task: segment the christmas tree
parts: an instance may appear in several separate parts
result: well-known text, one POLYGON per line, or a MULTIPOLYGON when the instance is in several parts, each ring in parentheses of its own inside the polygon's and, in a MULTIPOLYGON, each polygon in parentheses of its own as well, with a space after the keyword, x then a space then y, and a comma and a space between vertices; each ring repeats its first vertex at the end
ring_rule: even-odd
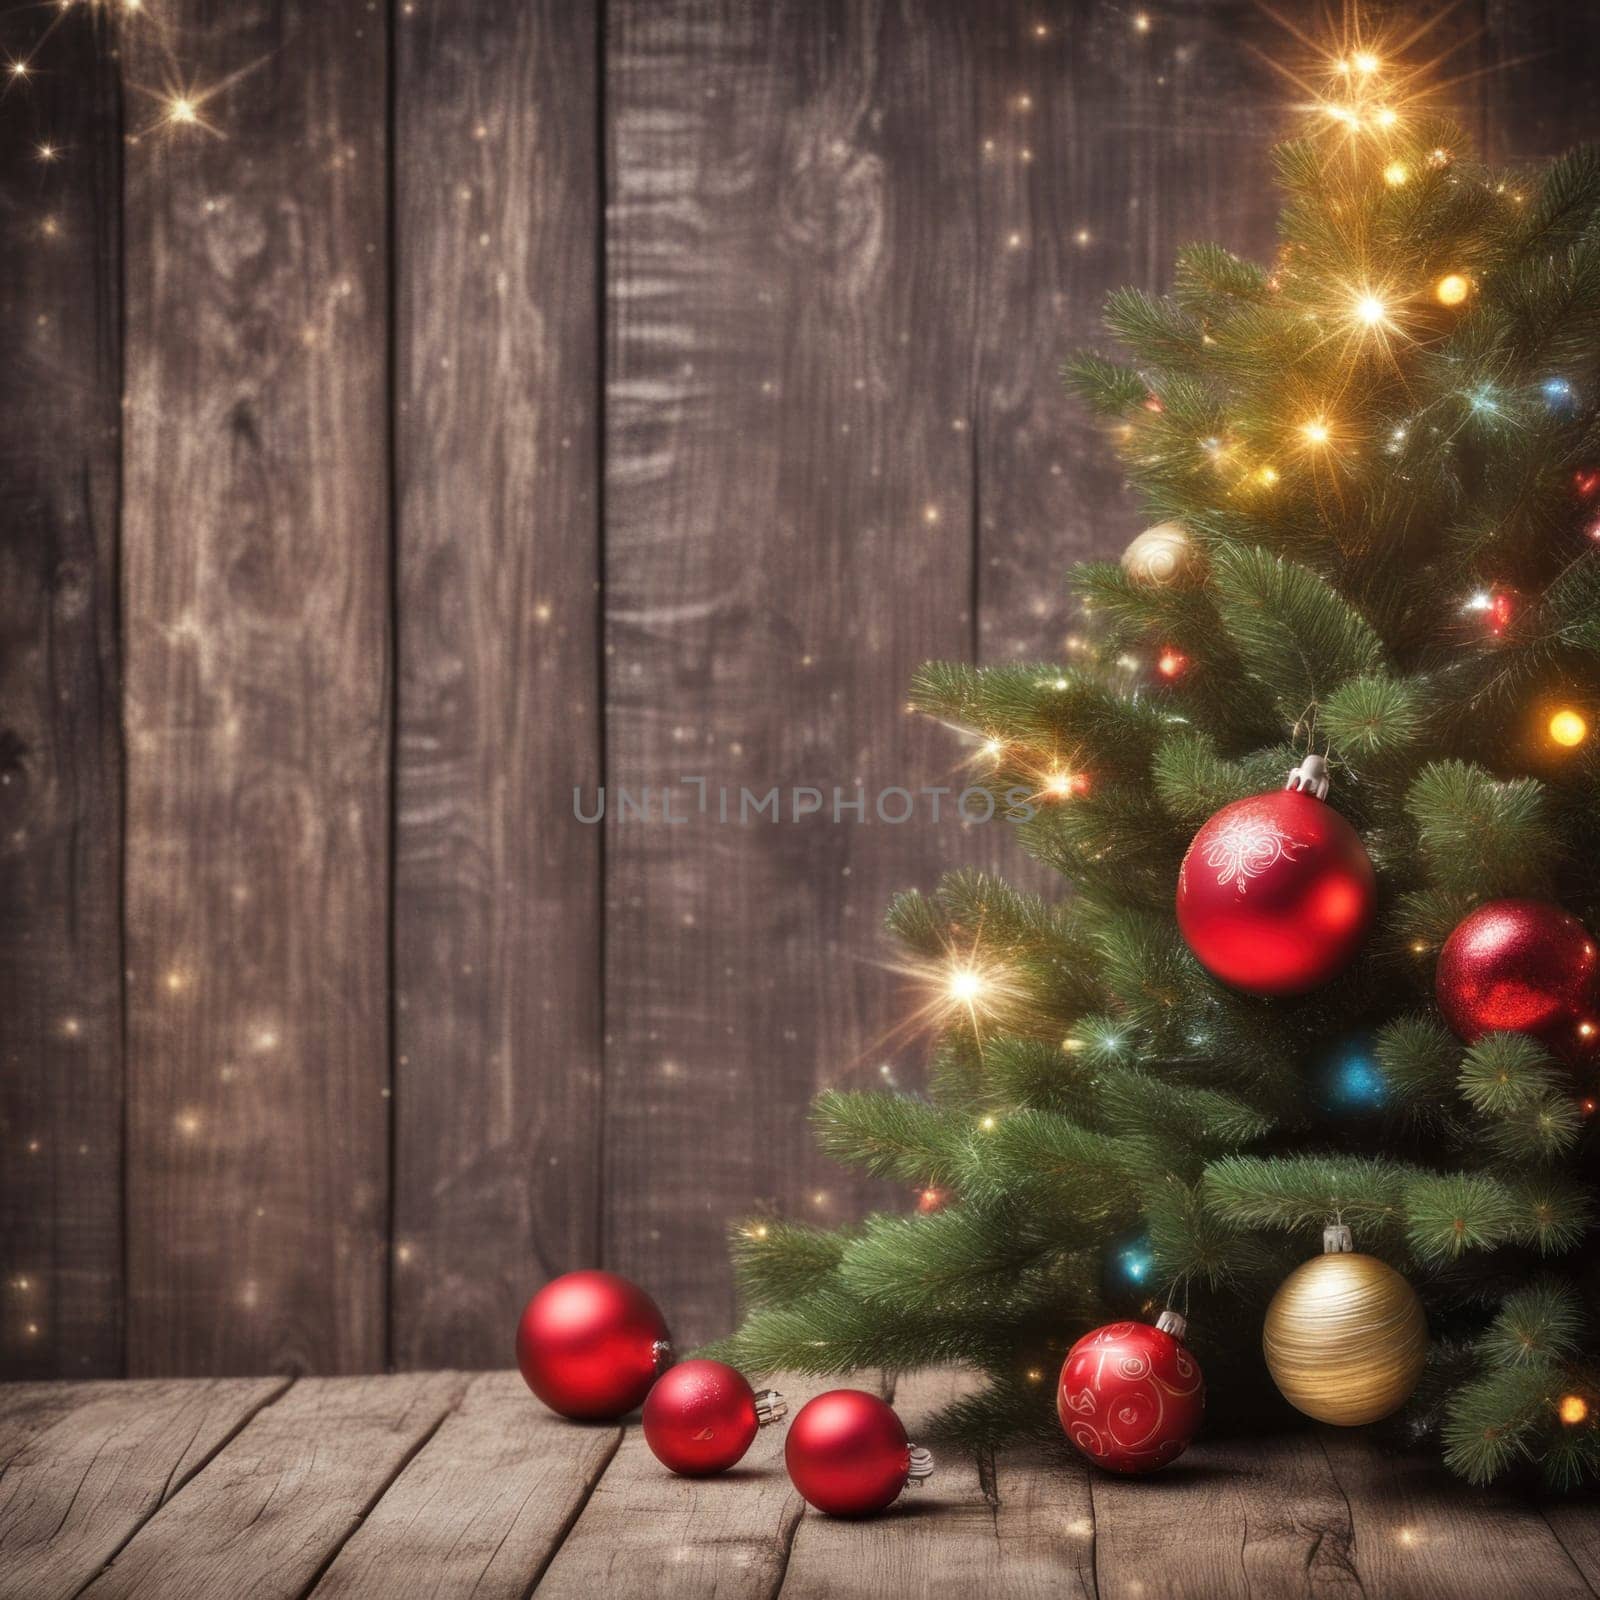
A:
MULTIPOLYGON (((1494 172, 1373 53, 1356 48, 1334 61, 1305 133, 1274 152, 1284 198, 1277 258, 1265 268, 1208 243, 1181 252, 1168 297, 1123 290, 1107 307, 1121 360, 1086 353, 1068 364, 1068 383, 1099 416, 1155 526, 1115 562, 1075 569, 1086 624, 1061 665, 988 668, 932 663, 915 680, 914 705, 970 735, 973 773, 1029 853, 1072 885, 1046 900, 970 870, 894 902, 887 920, 919 978, 934 1044, 928 1095, 828 1091, 815 1106, 826 1151, 921 1192, 918 1205, 836 1232, 760 1218, 738 1228, 733 1251, 749 1314, 721 1352, 748 1368, 818 1373, 961 1362, 986 1378, 941 1421, 975 1443, 1057 1429, 1052 1385, 1068 1346, 1098 1323, 1180 1309, 1210 1384, 1212 1416, 1289 1415, 1271 1383, 1315 1415, 1357 1420, 1407 1399, 1397 1421, 1476 1483, 1530 1460, 1563 1485, 1600 1469, 1594 1101, 1593 940, 1600 911, 1600 811, 1591 728, 1600 706, 1600 151, 1582 148, 1535 174, 1494 172), (1335 1367, 1297 1386, 1288 1344, 1268 1372, 1261 1345, 1269 1301, 1333 1223, 1411 1284, 1427 1313, 1426 1368, 1419 1383, 1395 1326, 1326 1332, 1335 1367), (1344 1416, 1317 1386, 1378 1386, 1344 1416), (1294 818, 1333 817, 1316 840, 1294 818)), ((1317 1306, 1277 1333, 1321 1356, 1317 1306)))

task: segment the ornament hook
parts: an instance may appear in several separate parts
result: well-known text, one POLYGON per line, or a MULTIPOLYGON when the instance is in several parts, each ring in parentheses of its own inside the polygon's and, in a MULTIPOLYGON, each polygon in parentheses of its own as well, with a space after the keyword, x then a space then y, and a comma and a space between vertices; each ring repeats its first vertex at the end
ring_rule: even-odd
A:
POLYGON ((1325 757, 1311 752, 1305 756, 1297 768, 1289 773, 1285 786, 1287 790, 1308 793, 1321 800, 1325 800, 1330 787, 1328 762, 1325 757))

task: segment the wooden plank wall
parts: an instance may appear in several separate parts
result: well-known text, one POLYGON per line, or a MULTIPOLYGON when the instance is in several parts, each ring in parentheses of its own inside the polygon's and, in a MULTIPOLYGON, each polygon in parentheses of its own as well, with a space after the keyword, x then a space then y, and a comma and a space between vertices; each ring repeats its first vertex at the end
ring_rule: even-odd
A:
MULTIPOLYGON (((1140 10, 1069 0, 451 0, 144 0, 138 8, 0 2, 0 73, 0 303, 9 357, 0 374, 0 1369, 6 1376, 501 1366, 522 1296, 555 1270, 600 1260, 647 1283, 687 1344, 725 1330, 734 1312, 721 1234, 754 1204, 826 1221, 905 1197, 856 1181, 814 1155, 803 1111, 823 1083, 917 1083, 921 1045, 895 1032, 905 1004, 877 928, 887 895, 966 860, 1022 869, 999 830, 828 816, 833 792, 958 783, 950 737, 903 714, 905 679, 922 657, 1055 658, 1074 624, 1062 578, 1073 558, 1116 551, 1139 524, 1101 438, 1059 395, 1055 370, 1115 283, 1161 287, 1177 244, 1198 234, 1259 254, 1272 245, 1265 142, 1296 95, 1265 62, 1295 42, 1251 0, 1164 0, 1140 10), (783 795, 784 820, 717 821, 720 788, 783 795), (572 814, 604 782, 612 802, 604 827, 572 814), (790 821, 796 788, 822 790, 822 815, 790 821), (655 816, 617 818, 621 786, 655 816)), ((1468 0, 1433 35, 1463 113, 1499 157, 1550 153, 1586 135, 1600 22, 1557 1, 1468 0)), ((1314 28, 1322 7, 1304 0, 1283 15, 1314 28)))

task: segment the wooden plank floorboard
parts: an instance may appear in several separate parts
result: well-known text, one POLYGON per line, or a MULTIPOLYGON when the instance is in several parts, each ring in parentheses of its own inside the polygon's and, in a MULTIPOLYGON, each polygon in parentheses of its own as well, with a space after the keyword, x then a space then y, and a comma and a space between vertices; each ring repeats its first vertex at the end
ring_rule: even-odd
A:
MULTIPOLYGON (((721 1600, 766 1600, 777 1592, 803 1503, 790 1485, 783 1461, 783 1423, 759 1433, 743 1462, 727 1474, 697 1479, 674 1476, 653 1457, 638 1426, 630 1425, 614 1460, 536 1589, 541 1599, 588 1596, 614 1589, 659 1600, 690 1600, 714 1593, 721 1600)), ((840 1385, 835 1381, 783 1376, 764 1384, 782 1391, 794 1412, 813 1395, 840 1385)))
POLYGON ((223 1444, 290 1384, 286 1378, 25 1385, 6 1392, 0 1404, 0 1600, 47 1600, 75 1595, 129 1539, 223 1444))
MULTIPOLYGON (((881 1517, 860 1521, 834 1519, 808 1508, 794 1534, 781 1600, 833 1600, 853 1596, 1054 1596, 1093 1593, 1092 1542, 1083 1532, 1090 1513, 1087 1469, 1070 1462, 1048 1463, 1020 1454, 994 1473, 969 1456, 936 1453, 936 1472, 925 1487, 909 1490, 881 1517)), ((896 1384, 895 1404, 914 1442, 929 1416, 971 1385, 971 1378, 944 1370, 905 1377, 896 1384)))
POLYGON ((1348 1507, 1315 1436, 1307 1434, 1282 1438, 1202 1442, 1165 1470, 1149 1478, 1126 1478, 1097 1471, 1092 1480, 1096 1578, 1100 1599, 1187 1600, 1268 1600, 1287 1595, 1360 1595, 1363 1587, 1351 1559, 1352 1534, 1348 1507))
POLYGON ((1511 1490, 1467 1488, 1430 1456, 1382 1456, 1359 1435, 1327 1433, 1321 1439, 1338 1484, 1349 1503, 1355 1561, 1366 1593, 1390 1600, 1503 1600, 1509 1596, 1538 1596, 1543 1600, 1593 1596, 1594 1591, 1546 1520, 1511 1490))
POLYGON ((418 1600, 469 1595, 475 1600, 521 1600, 549 1560, 615 1454, 622 1432, 620 1426, 571 1423, 546 1410, 529 1392, 518 1373, 489 1373, 474 1379, 461 1404, 411 1460, 339 1554, 314 1593, 321 1600, 418 1600))
POLYGON ((1569 1498, 1544 1503, 1541 1508, 1545 1521, 1592 1591, 1600 1596, 1600 1506, 1596 1505, 1592 1489, 1583 1489, 1569 1498))
POLYGON ((449 1372, 385 1377, 301 1380, 280 1402, 263 1410, 176 1496, 152 1518, 85 1593, 95 1600, 156 1600, 299 1600, 412 1455, 458 1403, 469 1379, 449 1372))

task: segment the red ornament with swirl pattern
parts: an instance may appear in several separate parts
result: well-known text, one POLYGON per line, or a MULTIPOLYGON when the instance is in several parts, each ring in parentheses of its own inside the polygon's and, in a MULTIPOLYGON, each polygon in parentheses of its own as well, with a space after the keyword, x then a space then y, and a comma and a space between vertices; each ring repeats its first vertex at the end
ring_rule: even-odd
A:
POLYGON ((1448 1025, 1464 1043, 1472 1043, 1489 1031, 1514 1031, 1528 1034, 1569 1060, 1591 1057, 1597 1042, 1596 993, 1600 951, 1582 922, 1555 904, 1531 899, 1504 899, 1480 905, 1456 926, 1441 951, 1435 974, 1436 999, 1448 1025))
POLYGON ((1313 754, 1289 777, 1289 787, 1236 801, 1215 813, 1196 834, 1180 868, 1176 898, 1177 920, 1184 939, 1206 970, 1229 986, 1257 996, 1302 995, 1332 980, 1353 958, 1372 921, 1376 900, 1376 873, 1357 833, 1323 798, 1328 789, 1326 761, 1313 754))
POLYGON ((1182 1454, 1198 1432, 1204 1413, 1204 1381, 1197 1361, 1183 1342, 1185 1318, 1168 1309, 1154 1325, 1129 1321, 1108 1324, 1078 1339, 1061 1368, 1057 1397, 1058 1415, 1067 1437, 1086 1457, 1107 1470, 1132 1476, 1163 1467, 1182 1454))

